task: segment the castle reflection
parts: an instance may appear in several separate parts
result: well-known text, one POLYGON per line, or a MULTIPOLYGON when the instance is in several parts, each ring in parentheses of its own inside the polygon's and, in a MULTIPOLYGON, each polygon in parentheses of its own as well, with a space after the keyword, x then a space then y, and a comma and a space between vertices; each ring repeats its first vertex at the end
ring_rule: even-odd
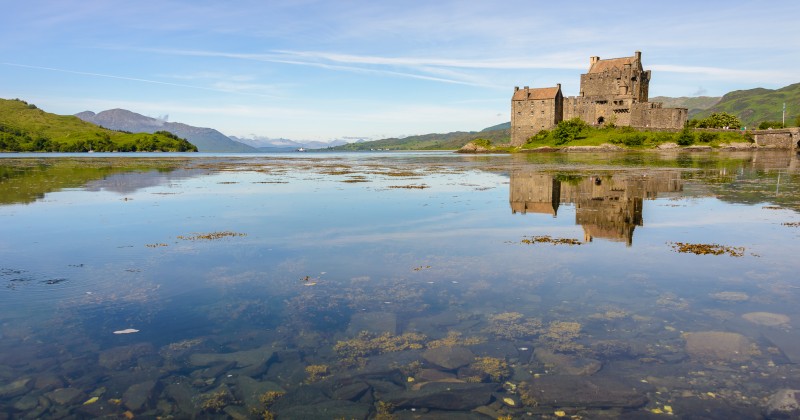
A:
POLYGON ((680 192, 683 186, 679 171, 649 171, 591 175, 559 174, 540 172, 517 172, 510 175, 510 204, 512 213, 530 213, 549 214, 556 218, 561 204, 575 205, 576 223, 581 225, 584 231, 584 242, 591 242, 595 237, 624 243, 631 247, 635 227, 643 225, 642 209, 644 199, 656 199, 660 194, 680 192))

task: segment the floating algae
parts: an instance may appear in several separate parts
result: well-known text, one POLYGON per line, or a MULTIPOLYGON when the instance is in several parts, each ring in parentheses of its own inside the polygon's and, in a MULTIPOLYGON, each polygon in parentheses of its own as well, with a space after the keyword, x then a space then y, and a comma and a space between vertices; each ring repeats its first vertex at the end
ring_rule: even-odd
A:
POLYGON ((693 253, 699 255, 720 255, 727 254, 733 257, 741 257, 744 255, 745 247, 734 247, 715 244, 697 244, 678 242, 669 243, 676 252, 683 253, 693 253))

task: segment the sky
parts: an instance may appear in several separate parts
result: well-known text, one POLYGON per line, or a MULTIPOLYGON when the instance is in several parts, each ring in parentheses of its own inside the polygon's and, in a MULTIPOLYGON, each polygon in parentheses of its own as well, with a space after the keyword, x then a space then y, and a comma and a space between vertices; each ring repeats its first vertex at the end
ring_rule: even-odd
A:
POLYGON ((800 0, 745 1, 674 0, 669 2, 621 0, 613 2, 513 0, 500 2, 457 0, 356 1, 204 0, 27 0, 5 2, 0 18, 0 98, 21 98, 49 112, 64 114, 122 108, 145 115, 218 130, 225 134, 246 138, 286 138, 296 140, 373 139, 439 132, 475 131, 510 120, 510 99, 515 86, 546 87, 561 83, 565 96, 578 95, 580 74, 587 72, 590 55, 605 58, 631 56, 639 49, 645 69, 653 70, 649 96, 719 96, 734 90, 760 87, 773 89, 800 82, 800 0))

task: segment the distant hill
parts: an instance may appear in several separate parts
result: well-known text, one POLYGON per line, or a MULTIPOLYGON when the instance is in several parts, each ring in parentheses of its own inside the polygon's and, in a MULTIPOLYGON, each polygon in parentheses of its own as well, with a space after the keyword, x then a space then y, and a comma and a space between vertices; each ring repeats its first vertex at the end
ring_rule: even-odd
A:
POLYGON ((348 150, 352 151, 361 150, 456 150, 473 140, 480 138, 491 140, 494 144, 508 143, 510 135, 508 128, 507 129, 495 130, 475 132, 453 132, 442 134, 436 133, 398 138, 392 138, 370 141, 352 143, 331 148, 334 150, 348 150))
POLYGON ((282 138, 257 137, 253 138, 242 138, 230 136, 232 140, 249 145, 256 148, 260 151, 278 151, 295 150, 299 148, 312 149, 324 149, 335 146, 343 145, 348 143, 348 141, 338 139, 327 142, 323 141, 307 140, 293 140, 282 138))
POLYGON ((500 130, 510 130, 511 126, 511 121, 499 124, 490 127, 484 128, 481 132, 491 131, 500 130))
POLYGON ((45 112, 34 105, 18 99, 12 100, 0 99, 0 151, 69 152, 104 151, 197 151, 196 147, 189 142, 176 136, 172 133, 159 131, 152 134, 144 133, 127 133, 103 128, 89 122, 85 122, 74 116, 63 116, 45 112))
POLYGON ((800 113, 798 106, 800 102, 800 82, 775 90, 760 88, 733 91, 723 96, 719 102, 710 108, 698 113, 694 118, 704 118, 715 112, 725 112, 737 116, 746 127, 755 127, 763 121, 781 121, 783 104, 787 103, 787 113, 786 117, 787 125, 793 122, 800 113))
POLYGON ((106 128, 131 132, 141 132, 152 133, 158 131, 168 131, 195 144, 200 152, 234 152, 239 153, 258 152, 255 148, 235 141, 214 129, 197 127, 181 123, 168 122, 146 116, 124 109, 111 109, 96 114, 91 111, 85 111, 74 115, 81 119, 106 128))
POLYGON ((675 108, 687 108, 689 112, 689 118, 693 118, 697 114, 714 106, 723 98, 719 97, 710 97, 706 96, 692 97, 673 97, 657 96, 649 98, 649 102, 662 102, 664 107, 675 108))

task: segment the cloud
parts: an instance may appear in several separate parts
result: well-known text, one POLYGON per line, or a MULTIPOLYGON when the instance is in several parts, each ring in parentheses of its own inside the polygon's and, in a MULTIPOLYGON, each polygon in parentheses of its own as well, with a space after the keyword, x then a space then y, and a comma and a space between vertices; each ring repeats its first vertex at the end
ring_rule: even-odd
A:
POLYGON ((0 62, 1 65, 40 70, 94 77, 108 78, 112 79, 170 86, 194 89, 229 93, 252 96, 257 96, 269 98, 276 98, 276 96, 263 94, 250 91, 227 89, 223 87, 209 87, 185 84, 133 77, 115 75, 91 72, 71 70, 58 68, 21 64, 17 63, 0 62))
POLYGON ((778 82, 795 81, 796 75, 787 72, 766 70, 741 70, 715 67, 693 66, 655 64, 648 66, 650 70, 676 73, 700 75, 719 80, 722 79, 731 81, 758 82, 778 82))

